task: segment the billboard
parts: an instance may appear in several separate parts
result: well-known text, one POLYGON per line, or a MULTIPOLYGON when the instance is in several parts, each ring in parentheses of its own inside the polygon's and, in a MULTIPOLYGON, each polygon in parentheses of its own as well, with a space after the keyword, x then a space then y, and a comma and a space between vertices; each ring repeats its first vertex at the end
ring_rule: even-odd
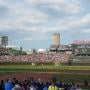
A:
POLYGON ((72 45, 72 51, 75 53, 85 53, 83 54, 89 53, 90 55, 90 41, 88 41, 82 40, 84 41, 77 40, 79 41, 74 41, 74 43, 72 45))
POLYGON ((77 45, 82 44, 89 44, 90 46, 90 40, 74 40, 73 44, 77 44, 75 45, 79 44, 77 45))

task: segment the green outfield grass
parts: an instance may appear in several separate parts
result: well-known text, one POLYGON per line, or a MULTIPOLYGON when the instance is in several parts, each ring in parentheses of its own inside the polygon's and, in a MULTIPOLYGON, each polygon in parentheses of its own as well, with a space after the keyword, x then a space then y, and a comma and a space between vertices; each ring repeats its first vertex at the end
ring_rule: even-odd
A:
POLYGON ((88 72, 90 72, 90 67, 90 66, 57 66, 59 67, 55 66, 47 66, 49 65, 42 66, 38 65, 34 66, 28 65, 1 65, 0 68, 0 74, 5 73, 3 74, 8 73, 13 73, 17 72, 15 73, 20 72, 28 72, 26 71, 31 72, 59 72, 57 73, 62 72, 64 72, 64 74, 68 75, 66 74, 71 74, 70 77, 73 75, 81 76, 79 78, 82 76, 82 74, 79 73, 82 72, 83 73, 83 78, 86 78, 84 77, 85 75, 86 74, 86 76, 90 76, 90 73, 89 74, 88 72), (88 74, 85 73, 83 72, 87 71, 87 73, 88 74))
POLYGON ((20 70, 18 69, 23 70, 33 70, 31 69, 38 70, 43 70, 41 69, 45 70, 43 69, 52 70, 90 70, 90 66, 56 66, 50 65, 52 66, 48 65, 42 65, 44 66, 38 65, 33 66, 31 65, 1 65, 0 67, 0 71, 3 70, 9 70, 7 71, 12 70, 20 70))
POLYGON ((0 65, 0 73, 14 72, 19 72, 32 71, 36 71, 34 72, 39 71, 39 72, 42 71, 57 71, 55 72, 59 71, 58 72, 63 70, 67 71, 65 70, 70 71, 80 71, 78 70, 83 71, 90 71, 90 66, 61 66, 47 65, 42 65, 44 66, 38 65, 33 66, 31 65, 0 65))
POLYGON ((64 77, 65 78, 64 81, 66 78, 67 81, 73 79, 75 81, 79 80, 80 82, 80 79, 82 83, 82 79, 86 79, 85 78, 89 80, 90 83, 90 72, 89 74, 90 70, 90 66, 55 66, 51 65, 53 66, 45 65, 46 66, 37 65, 33 66, 29 65, 1 65, 0 68, 0 74, 16 73, 23 72, 55 72, 60 73, 60 72, 64 74, 63 78, 64 77), (76 77, 79 79, 75 79, 75 75, 76 77), (65 76, 66 74, 67 76, 68 77, 65 76))

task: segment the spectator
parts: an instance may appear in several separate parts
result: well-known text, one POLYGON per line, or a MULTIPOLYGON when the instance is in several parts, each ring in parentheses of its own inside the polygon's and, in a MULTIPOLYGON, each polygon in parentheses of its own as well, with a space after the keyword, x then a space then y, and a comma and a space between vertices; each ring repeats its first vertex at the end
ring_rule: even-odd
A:
POLYGON ((14 90, 22 90, 18 81, 19 80, 17 80, 13 88, 11 89, 14 90))
POLYGON ((13 83, 12 85, 11 79, 7 79, 6 83, 5 84, 5 90, 11 90, 13 87, 13 83))
POLYGON ((4 80, 1 80, 0 86, 0 90, 5 90, 4 87, 4 80))
POLYGON ((48 90, 58 90, 57 86, 56 86, 54 81, 52 81, 50 87, 49 85, 48 90))
POLYGON ((35 86, 32 84, 31 84, 28 90, 37 90, 35 86))
POLYGON ((71 90, 76 90, 76 86, 74 82, 73 81, 71 88, 71 90))
POLYGON ((48 90, 48 85, 45 83, 44 82, 43 89, 44 90, 48 90))
POLYGON ((84 82, 84 86, 88 86, 88 81, 86 79, 84 82))
POLYGON ((76 90, 82 90, 78 84, 76 90))

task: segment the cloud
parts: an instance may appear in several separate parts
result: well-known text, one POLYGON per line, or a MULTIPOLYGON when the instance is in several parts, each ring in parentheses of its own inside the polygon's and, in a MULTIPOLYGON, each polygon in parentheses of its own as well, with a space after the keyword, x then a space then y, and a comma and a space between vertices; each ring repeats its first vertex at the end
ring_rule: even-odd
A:
MULTIPOLYGON (((28 0, 24 1, 20 0, 13 0, 15 1, 9 0, 5 0, 4 2, 6 6, 5 7, 9 8, 9 13, 7 13, 8 17, 8 19, 5 19, 6 22, 9 22, 11 20, 12 22, 10 23, 14 23, 12 25, 16 23, 17 26, 17 22, 19 26, 20 24, 18 23, 27 22, 36 23, 41 22, 41 23, 45 21, 51 17, 47 15, 50 13, 43 13, 45 12, 39 9, 41 8, 36 9, 38 8, 34 7, 33 6, 35 2, 36 6, 40 3, 43 5, 44 3, 44 6, 47 6, 48 4, 48 7, 45 7, 48 11, 49 6, 50 7, 52 7, 53 9, 53 10, 57 11, 58 10, 54 8, 60 8, 59 9, 61 8, 63 12, 66 11, 62 8, 70 9, 71 8, 71 9, 75 10, 71 7, 77 7, 76 6, 72 4, 73 5, 69 5, 69 2, 68 4, 66 0, 61 1, 63 0, 55 0, 57 1, 53 0, 52 1, 50 0, 51 1, 45 0, 40 0, 38 3, 37 0, 28 0), (27 5, 28 1, 30 6, 31 4, 31 7, 27 5), (15 2, 19 1, 19 4, 15 3, 15 2), (54 7, 53 5, 54 3, 54 7), (68 8, 69 6, 70 8, 68 8), (25 2, 27 3, 24 3, 25 2), (62 6, 59 6, 60 5, 62 6), (8 20, 9 18, 9 21, 8 20)), ((68 11, 72 11, 70 10, 65 10, 68 11)), ((57 13, 58 15, 58 12, 57 13)))
POLYGON ((89 27, 90 21, 90 14, 87 10, 86 7, 83 2, 86 2, 83 0, 84 1, 80 0, 38 0, 40 1, 36 0, 0 0, 0 12, 3 12, 1 13, 0 14, 0 32, 10 32, 17 31, 15 32, 14 32, 17 36, 19 40, 30 41, 37 39, 35 40, 44 40, 48 38, 50 34, 54 33, 55 32, 61 32, 59 33, 65 32, 69 32, 64 34, 66 34, 70 33, 70 34, 74 35, 78 33, 89 33, 90 31, 90 25, 89 27))
POLYGON ((90 29, 87 29, 83 30, 83 33, 88 34, 90 34, 90 29))
POLYGON ((90 24, 90 13, 88 13, 88 14, 84 16, 81 20, 82 23, 86 24, 90 24))
POLYGON ((4 7, 6 6, 0 5, 0 20, 3 19, 7 18, 8 10, 8 8, 4 7))
POLYGON ((69 0, 67 1, 67 0, 40 0, 38 3, 36 0, 33 1, 33 2, 31 0, 27 0, 30 4, 33 3, 33 5, 35 5, 38 9, 41 9, 43 12, 50 14, 50 13, 52 14, 51 11, 54 13, 54 12, 56 12, 56 14, 58 13, 60 15, 59 13, 61 12, 61 15, 63 12, 64 14, 77 14, 80 13, 80 11, 82 11, 83 10, 83 7, 81 7, 81 5, 80 5, 80 0, 76 0, 75 2, 74 0, 69 0), (51 10, 51 11, 50 10, 51 10))
POLYGON ((87 28, 87 27, 90 23, 90 14, 87 14, 74 20, 70 21, 71 22, 67 24, 69 27, 74 28, 80 29, 81 27, 81 29, 85 27, 87 28))

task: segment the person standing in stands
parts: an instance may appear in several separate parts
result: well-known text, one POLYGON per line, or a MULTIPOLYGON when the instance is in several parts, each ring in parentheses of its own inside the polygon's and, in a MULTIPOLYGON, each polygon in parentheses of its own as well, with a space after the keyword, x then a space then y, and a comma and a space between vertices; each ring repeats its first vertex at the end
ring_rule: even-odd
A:
POLYGON ((7 81, 5 83, 5 90, 12 90, 13 86, 12 81, 11 83, 11 79, 7 79, 7 81))
POLYGON ((13 86, 12 90, 22 90, 22 87, 21 89, 20 84, 18 80, 16 80, 15 83, 14 88, 13 86))
POLYGON ((4 80, 1 80, 0 86, 0 90, 5 90, 4 87, 4 80))
POLYGON ((58 90, 57 86, 56 86, 54 81, 52 81, 50 87, 49 85, 48 90, 58 90))
POLYGON ((48 90, 48 84, 47 86, 46 81, 43 85, 43 90, 48 90))

